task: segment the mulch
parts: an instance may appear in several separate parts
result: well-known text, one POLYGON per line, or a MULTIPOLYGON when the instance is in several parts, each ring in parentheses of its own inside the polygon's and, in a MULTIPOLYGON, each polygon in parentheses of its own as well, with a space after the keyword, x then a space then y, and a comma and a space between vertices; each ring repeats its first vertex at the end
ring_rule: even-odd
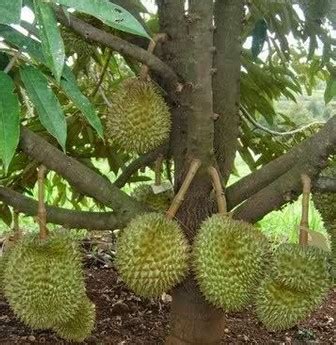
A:
MULTIPOLYGON (((148 300, 139 298, 126 288, 120 280, 113 268, 95 267, 86 268, 87 285, 89 296, 96 305, 97 315, 97 320, 94 333, 86 340, 86 344, 141 345, 145 344, 152 345, 164 344, 164 339, 169 330, 169 316, 170 302, 166 300, 148 300)), ((223 344, 331 344, 336 344, 336 288, 330 294, 324 305, 306 322, 286 332, 280 332, 274 333, 266 331, 256 318, 252 309, 242 312, 225 315, 223 344)), ((0 344, 69 344, 58 338, 51 331, 32 331, 16 319, 5 300, 0 296, 0 344)))

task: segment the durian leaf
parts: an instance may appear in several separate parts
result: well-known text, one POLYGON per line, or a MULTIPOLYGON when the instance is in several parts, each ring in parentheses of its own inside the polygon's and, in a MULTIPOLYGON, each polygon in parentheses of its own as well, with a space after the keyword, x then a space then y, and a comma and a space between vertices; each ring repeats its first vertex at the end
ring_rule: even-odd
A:
POLYGON ((326 104, 328 104, 332 99, 332 98, 336 96, 336 79, 332 77, 331 76, 327 83, 326 89, 324 95, 324 99, 326 104))
POLYGON ((0 23, 5 24, 19 24, 20 22, 21 14, 22 0, 1 0, 0 7, 0 14, 1 12, 0 19, 0 23))
POLYGON ((25 66, 20 69, 20 74, 28 95, 35 107, 42 125, 46 128, 49 133, 55 137, 63 149, 65 151, 65 147, 67 132, 67 126, 61 106, 57 98, 50 87, 46 78, 39 70, 31 66, 25 66))
MULTIPOLYGON (((95 109, 88 99, 82 94, 79 88, 70 68, 66 65, 64 65, 63 74, 60 85, 63 90, 70 99, 81 111, 90 124, 97 132, 100 137, 103 137, 103 128, 95 109)), ((36 60, 38 62, 47 65, 46 60, 43 55, 40 43, 24 35, 14 29, 0 24, 0 36, 4 37, 5 41, 17 47, 23 47, 23 50, 36 60)))
POLYGON ((24 35, 13 28, 5 25, 0 25, 0 36, 9 44, 21 49, 21 51, 26 53, 30 55, 36 61, 44 63, 44 57, 40 45, 40 43, 24 35))
POLYGON ((65 78, 62 78, 60 85, 66 94, 71 100, 78 109, 80 109, 84 116, 90 124, 96 131, 101 138, 103 138, 103 127, 101 122, 94 107, 87 97, 82 94, 78 86, 75 78, 72 73, 70 69, 66 68, 64 71, 65 78))
POLYGON ((74 0, 49 0, 52 2, 72 8, 76 10, 93 16, 99 19, 106 24, 118 30, 124 31, 133 34, 149 38, 147 33, 142 26, 135 17, 123 8, 107 0, 80 0, 82 1, 74 0))
POLYGON ((34 0, 35 16, 36 16, 39 32, 39 38, 41 39, 41 43, 44 56, 48 66, 53 73, 55 79, 59 82, 62 74, 65 58, 65 51, 63 41, 58 28, 56 19, 53 10, 49 4, 45 3, 40 0, 34 0))
POLYGON ((12 80, 8 75, 1 71, 0 72, 0 91, 1 89, 0 98, 0 149, 1 157, 4 167, 5 172, 7 173, 9 165, 12 160, 16 150, 19 141, 20 127, 20 109, 19 102, 18 98, 14 92, 14 84, 12 80))
POLYGON ((254 59, 256 59, 261 52, 262 50, 267 37, 267 24, 265 20, 266 19, 262 19, 258 20, 253 31, 252 38, 252 43, 251 52, 254 59))

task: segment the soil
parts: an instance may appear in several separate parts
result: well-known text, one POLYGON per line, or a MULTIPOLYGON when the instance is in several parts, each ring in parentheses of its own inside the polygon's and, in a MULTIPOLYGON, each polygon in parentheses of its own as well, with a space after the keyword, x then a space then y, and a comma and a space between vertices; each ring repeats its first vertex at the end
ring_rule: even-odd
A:
MULTIPOLYGON (((97 315, 96 327, 94 333, 86 340, 85 344, 103 344, 124 345, 128 344, 135 345, 139 344, 158 345, 164 343, 164 339, 169 330, 169 315, 170 303, 169 298, 159 301, 141 299, 128 290, 119 279, 113 268, 95 267, 86 268, 87 285, 89 296, 96 305, 97 315)), ((268 333, 256 318, 251 308, 240 313, 227 314, 225 315, 223 344, 268 344, 272 343, 281 344, 336 344, 336 288, 330 294, 324 305, 312 316, 310 320, 286 332, 268 333)), ((0 344, 69 344, 55 336, 51 331, 32 331, 16 319, 5 300, 0 296, 0 344)))

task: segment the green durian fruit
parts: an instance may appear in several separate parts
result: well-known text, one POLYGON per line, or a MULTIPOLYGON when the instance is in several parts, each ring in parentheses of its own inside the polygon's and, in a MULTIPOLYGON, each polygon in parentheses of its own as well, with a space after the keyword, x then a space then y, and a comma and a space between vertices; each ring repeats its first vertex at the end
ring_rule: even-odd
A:
POLYGON ((309 317, 310 313, 322 303, 323 299, 323 295, 315 292, 307 293, 290 288, 278 283, 269 278, 267 278, 260 287, 256 299, 256 312, 259 319, 266 327, 268 330, 277 331, 288 329, 309 317))
POLYGON ((82 300, 76 313, 71 319, 65 322, 59 323, 52 328, 57 334, 59 336, 68 341, 82 342, 91 334, 94 328, 96 315, 95 312, 95 306, 86 296, 82 300))
POLYGON ((163 211, 168 209, 173 199, 174 195, 172 190, 168 190, 164 192, 156 194, 155 195, 150 185, 142 184, 135 188, 132 194, 133 197, 140 202, 144 203, 151 207, 153 210, 158 211, 163 211))
POLYGON ((95 46, 91 44, 73 31, 67 28, 62 28, 61 32, 65 48, 65 52, 67 56, 73 55, 75 53, 77 54, 79 58, 82 57, 86 57, 89 59, 91 55, 93 55, 95 51, 95 46))
POLYGON ((27 235, 22 238, 9 253, 8 260, 4 274, 4 294, 15 313, 24 323, 35 329, 43 329, 50 328, 56 323, 70 319, 77 312, 81 300, 85 295, 85 287, 80 255, 78 249, 67 235, 62 233, 53 233, 45 240, 40 240, 37 235, 27 235))
POLYGON ((127 152, 132 152, 143 153, 156 148, 168 138, 171 126, 170 113, 167 105, 155 85, 151 82, 144 81, 137 78, 132 78, 123 81, 113 96, 113 103, 111 111, 107 116, 106 121, 106 129, 109 138, 127 152))
POLYGON ((187 242, 181 229, 175 221, 166 219, 164 215, 159 213, 149 213, 135 217, 118 237, 116 249, 116 266, 124 282, 139 295, 146 297, 158 297, 173 287, 183 279, 187 272, 188 268, 188 260, 189 248, 187 242))
POLYGON ((194 270, 199 287, 206 300, 215 306, 222 308, 226 311, 236 311, 241 309, 249 303, 253 293, 262 277, 268 245, 267 241, 258 229, 247 223, 234 220, 226 216, 220 215, 214 215, 202 223, 199 231, 196 236, 193 248, 194 270))
POLYGON ((316 247, 304 246, 297 244, 281 244, 275 251, 273 257, 273 268, 271 274, 271 278, 276 282, 291 289, 307 293, 315 291, 317 294, 320 290, 321 295, 326 292, 330 286, 330 279, 328 263, 328 253, 316 247))
MULTIPOLYGON (((315 206, 321 215, 325 227, 328 233, 330 241, 331 248, 331 265, 332 263, 331 272, 332 276, 336 279, 336 207, 336 193, 320 193, 316 192, 311 196, 315 206)), ((336 176, 336 167, 334 162, 330 162, 328 167, 322 171, 323 176, 335 178, 336 176)))

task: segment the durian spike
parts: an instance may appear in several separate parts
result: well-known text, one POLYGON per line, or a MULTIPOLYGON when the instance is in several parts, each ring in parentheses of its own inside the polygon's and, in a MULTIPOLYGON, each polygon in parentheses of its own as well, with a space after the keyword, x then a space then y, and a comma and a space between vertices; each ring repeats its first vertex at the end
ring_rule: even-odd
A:
POLYGON ((162 154, 160 154, 156 160, 155 163, 155 186, 160 186, 161 184, 161 176, 163 160, 164 158, 162 154))
POLYGON ((41 240, 45 240, 47 238, 46 217, 46 208, 44 202, 44 189, 46 167, 42 165, 38 168, 38 207, 37 218, 39 226, 39 236, 41 240))
POLYGON ((299 244, 303 246, 307 246, 308 244, 308 236, 309 222, 308 218, 309 214, 309 204, 311 188, 311 180, 309 176, 305 174, 304 173, 301 177, 302 182, 303 186, 302 201, 302 213, 300 225, 299 230, 300 228, 299 239, 299 244))
MULTIPOLYGON (((159 33, 159 34, 154 35, 153 39, 149 43, 147 51, 150 53, 153 53, 156 46, 160 41, 165 41, 167 38, 167 34, 163 33, 159 33)), ((142 67, 139 75, 140 79, 145 80, 147 80, 149 69, 147 65, 142 65, 142 67)))
POLYGON ((208 171, 212 179, 214 191, 215 191, 218 209, 218 213, 221 214, 227 214, 227 205, 225 195, 220 176, 216 168, 212 167, 208 167, 208 171))
POLYGON ((199 159, 193 159, 190 166, 189 170, 179 190, 175 196, 170 207, 169 208, 166 213, 166 217, 169 219, 173 219, 175 216, 184 199, 184 197, 189 188, 191 183, 202 163, 199 159))

